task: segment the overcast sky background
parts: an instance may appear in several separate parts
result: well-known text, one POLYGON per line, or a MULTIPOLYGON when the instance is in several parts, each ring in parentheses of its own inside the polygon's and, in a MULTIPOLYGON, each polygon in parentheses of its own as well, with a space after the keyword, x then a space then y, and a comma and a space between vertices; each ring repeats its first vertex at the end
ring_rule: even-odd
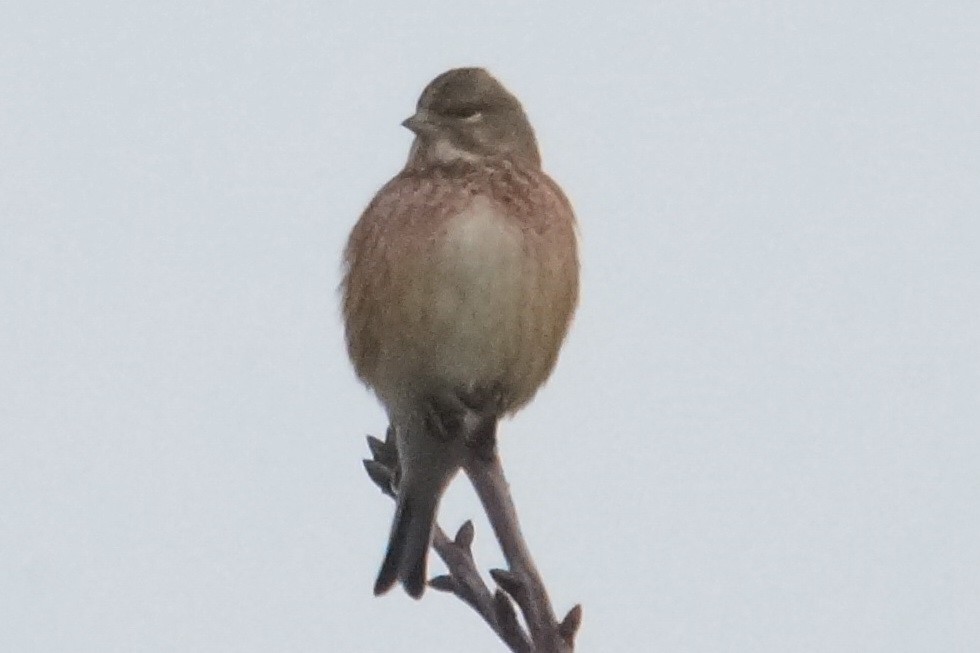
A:
MULTIPOLYGON (((0 7, 0 650, 113 652, 502 651, 486 626, 458 600, 432 592, 417 604, 398 592, 377 600, 370 594, 393 508, 363 474, 364 434, 384 432, 383 411, 352 375, 344 352, 336 292, 344 239, 369 198, 405 161, 411 134, 400 127, 427 81, 450 66, 484 64, 521 98, 537 130, 547 168, 573 198, 580 221, 584 287, 581 308, 554 377, 533 405, 501 428, 502 453, 532 548, 560 612, 580 601, 586 609, 578 651, 975 652, 980 639, 980 3, 651 3, 269 2, 85 3, 19 2, 0 7)), ((460 481, 441 511, 448 530, 480 512, 470 489, 460 481)), ((484 569, 503 564, 484 523, 477 521, 477 554, 484 569)))

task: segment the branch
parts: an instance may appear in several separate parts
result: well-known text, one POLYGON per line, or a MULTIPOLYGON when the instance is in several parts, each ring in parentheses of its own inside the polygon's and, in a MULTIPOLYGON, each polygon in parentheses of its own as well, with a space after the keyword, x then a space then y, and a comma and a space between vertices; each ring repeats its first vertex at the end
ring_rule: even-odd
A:
POLYGON ((535 653, 571 653, 574 648, 574 639, 581 622, 582 610, 580 605, 574 606, 559 624, 556 620, 548 594, 521 531, 516 510, 495 446, 489 455, 473 455, 466 462, 464 470, 470 479, 485 510, 510 570, 491 570, 491 576, 519 607, 530 632, 535 653))
MULTIPOLYGON (((448 574, 432 578, 428 583, 434 589, 454 594, 477 612, 513 653, 572 653, 574 645, 574 638, 581 622, 582 609, 579 605, 574 606, 560 623, 556 622, 549 598, 520 531, 516 513, 495 447, 488 456, 485 451, 471 455, 464 467, 487 513, 510 570, 491 570, 490 574, 499 588, 492 593, 479 574, 471 549, 475 531, 471 522, 467 519, 451 540, 439 525, 434 528, 433 547, 447 566, 448 574), (530 632, 526 632, 515 612, 514 603, 519 607, 530 632)), ((363 462, 370 479, 387 495, 395 499, 399 473, 397 453, 393 428, 389 427, 384 442, 371 436, 367 438, 373 457, 363 462)))
POLYGON ((460 528, 455 538, 451 541, 438 525, 433 536, 433 547, 446 565, 450 573, 431 579, 430 584, 434 589, 451 592, 473 608, 507 645, 510 650, 516 653, 532 653, 531 643, 518 620, 512 604, 500 588, 492 594, 479 574, 471 551, 474 529, 471 521, 467 520, 460 528))

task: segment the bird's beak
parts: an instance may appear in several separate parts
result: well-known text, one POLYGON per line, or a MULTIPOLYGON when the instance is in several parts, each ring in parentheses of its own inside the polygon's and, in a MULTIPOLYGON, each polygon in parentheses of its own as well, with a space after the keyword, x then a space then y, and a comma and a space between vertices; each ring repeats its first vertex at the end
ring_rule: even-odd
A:
POLYGON ((401 125, 418 135, 432 130, 434 126, 426 114, 422 112, 419 112, 402 121, 401 125))

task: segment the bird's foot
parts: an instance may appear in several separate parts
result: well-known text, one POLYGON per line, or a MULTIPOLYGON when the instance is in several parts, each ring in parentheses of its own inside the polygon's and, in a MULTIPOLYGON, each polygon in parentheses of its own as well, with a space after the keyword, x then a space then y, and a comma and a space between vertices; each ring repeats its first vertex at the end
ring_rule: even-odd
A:
POLYGON ((459 401, 469 410, 482 416, 491 416, 498 417, 503 411, 505 399, 503 389, 500 383, 492 383, 486 386, 473 387, 458 392, 459 401))
POLYGON ((492 456, 496 446, 496 424, 505 404, 504 394, 499 384, 494 383, 487 386, 473 387, 451 393, 430 396, 426 403, 426 425, 429 433, 442 442, 449 442, 458 437, 463 437, 466 444, 482 458, 487 459, 492 456))
POLYGON ((497 382, 486 386, 474 388, 460 394, 460 400, 469 410, 469 415, 470 420, 465 431, 467 444, 479 459, 490 460, 496 452, 496 428, 497 422, 503 410, 505 400, 502 388, 497 382))
POLYGON ((425 403, 425 419, 427 430, 433 437, 442 442, 449 442, 462 434, 467 407, 456 395, 451 394, 431 395, 425 403))

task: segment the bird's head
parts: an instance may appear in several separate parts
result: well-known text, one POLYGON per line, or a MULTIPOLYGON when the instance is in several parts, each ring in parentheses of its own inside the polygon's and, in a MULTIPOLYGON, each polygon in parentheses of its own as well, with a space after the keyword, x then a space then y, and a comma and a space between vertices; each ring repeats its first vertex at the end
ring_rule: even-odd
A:
POLYGON ((409 158, 409 164, 445 164, 461 161, 476 163, 488 158, 508 158, 533 167, 540 167, 540 157, 534 132, 519 101, 483 68, 456 68, 443 73, 430 82, 423 91, 417 104, 416 113, 401 123, 416 135, 409 158))

